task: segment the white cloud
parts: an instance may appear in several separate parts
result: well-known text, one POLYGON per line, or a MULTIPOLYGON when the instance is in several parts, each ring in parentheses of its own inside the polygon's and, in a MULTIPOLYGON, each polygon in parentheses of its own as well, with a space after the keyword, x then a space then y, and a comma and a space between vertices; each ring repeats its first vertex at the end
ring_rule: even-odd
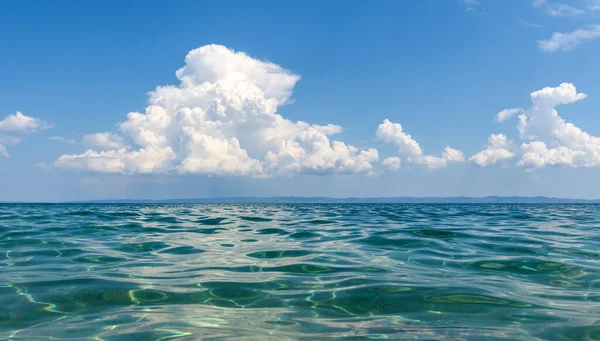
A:
POLYGON ((30 134, 40 130, 50 129, 52 125, 36 118, 30 117, 18 111, 14 114, 9 115, 2 120, 0 120, 0 155, 7 157, 9 155, 4 145, 8 145, 9 144, 14 145, 20 142, 24 135, 30 134))
POLYGON ((585 10, 579 9, 566 4, 553 4, 555 5, 551 5, 546 8, 546 12, 551 16, 559 17, 568 16, 576 16, 580 15, 585 14, 585 10))
POLYGON ((166 165, 176 157, 173 151, 170 147, 159 149, 153 147, 149 147, 130 152, 126 149, 103 151, 98 152, 93 150, 88 150, 82 154, 76 155, 62 155, 55 163, 55 165, 62 166, 67 166, 72 169, 111 173, 137 173, 142 174, 159 173, 163 173, 167 170, 166 165))
POLYGON ((90 134, 83 137, 83 144, 88 147, 95 148, 103 150, 116 150, 120 149, 124 147, 123 142, 123 138, 117 134, 111 133, 97 133, 93 134, 90 134))
POLYGON ((446 146, 442 154, 442 158, 450 162, 463 162, 465 161, 465 157, 463 153, 460 150, 454 149, 448 146, 446 146))
POLYGON ((600 166, 600 138, 590 135, 571 123, 567 123, 557 113, 555 106, 573 103, 584 99, 588 96, 583 93, 578 93, 574 85, 569 83, 564 83, 554 88, 548 87, 531 93, 532 106, 519 115, 518 128, 521 138, 532 141, 521 145, 522 155, 517 165, 522 167, 533 168, 548 166, 579 167, 595 167, 600 166))
POLYGON ((600 155, 595 151, 595 155, 590 155, 585 151, 577 151, 564 146, 560 146, 548 149, 545 143, 540 141, 533 141, 535 142, 521 144, 521 147, 523 154, 517 165, 519 166, 531 168, 537 168, 547 166, 567 166, 576 167, 580 166, 587 167, 597 166, 600 161, 600 155), (582 159, 583 163, 579 162, 578 165, 573 164, 575 159, 582 159), (590 159, 589 156, 593 157, 590 163, 586 162, 585 159, 590 159))
POLYGON ((447 146, 444 150, 441 157, 425 155, 422 149, 417 141, 413 139, 411 135, 404 132, 401 124, 390 122, 387 118, 379 126, 376 133, 378 137, 389 143, 393 143, 399 148, 399 152, 409 163, 420 164, 432 169, 439 168, 446 168, 449 162, 463 162, 465 158, 462 152, 447 146))
POLYGON ((575 48, 584 42, 600 38, 600 25, 594 25, 586 29, 579 29, 572 32, 566 33, 554 32, 550 40, 542 40, 538 41, 538 46, 540 50, 547 52, 553 52, 559 50, 567 51, 575 48))
POLYGON ((546 4, 547 0, 533 0, 533 6, 537 8, 541 7, 542 5, 546 4))
POLYGON ((600 0, 589 0, 589 4, 588 8, 593 11, 600 11, 600 0))
POLYGON ((26 115, 18 111, 15 114, 9 115, 4 119, 0 121, 0 131, 25 134, 34 132, 40 130, 48 129, 53 126, 40 120, 26 115))
POLYGON ((511 109, 505 109, 499 112, 496 117, 496 121, 499 122, 503 122, 506 120, 523 112, 523 108, 515 108, 511 109))
POLYGON ((55 161, 54 166, 81 170, 129 174, 176 172, 180 173, 245 175, 261 177, 279 174, 310 173, 370 173, 374 162, 378 162, 378 153, 376 149, 361 150, 336 140, 331 140, 331 136, 342 132, 342 128, 336 125, 320 126, 299 121, 294 123, 277 113, 279 106, 290 103, 293 89, 300 77, 276 64, 252 58, 242 52, 236 52, 221 45, 207 45, 189 52, 185 59, 185 65, 175 73, 180 85, 160 86, 149 94, 149 103, 144 113, 131 112, 119 126, 119 135, 94 134, 83 140, 93 148, 79 155, 64 155, 55 161))
POLYGON ((397 170, 401 168, 401 159, 398 157, 389 157, 382 161, 382 165, 387 168, 391 170, 397 170))
POLYGON ((491 134, 488 139, 488 144, 486 148, 473 156, 468 160, 479 166, 485 167, 504 163, 515 156, 515 154, 509 150, 512 141, 509 141, 505 135, 501 134, 491 134))
POLYGON ((60 136, 52 136, 48 139, 52 141, 57 141, 69 144, 76 144, 76 141, 72 139, 65 138, 60 136))

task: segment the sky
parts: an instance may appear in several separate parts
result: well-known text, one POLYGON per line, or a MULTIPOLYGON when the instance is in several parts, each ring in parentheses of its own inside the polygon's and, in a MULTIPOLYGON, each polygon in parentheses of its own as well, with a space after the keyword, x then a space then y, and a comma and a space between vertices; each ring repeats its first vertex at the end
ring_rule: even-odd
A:
POLYGON ((254 196, 298 196, 363 197, 398 196, 547 196, 571 198, 600 198, 600 68, 596 66, 600 50, 600 0, 258 1, 63 1, 57 2, 5 1, 0 4, 0 201, 60 201, 106 199, 149 199, 254 196))

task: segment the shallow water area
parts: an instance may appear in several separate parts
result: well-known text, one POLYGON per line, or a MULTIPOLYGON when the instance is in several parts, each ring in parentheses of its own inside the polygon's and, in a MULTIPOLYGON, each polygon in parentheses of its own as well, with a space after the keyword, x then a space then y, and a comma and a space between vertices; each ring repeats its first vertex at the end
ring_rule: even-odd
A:
POLYGON ((0 340, 371 340, 600 340, 600 205, 548 205, 306 204, 255 205, 135 204, 0 204, 0 305, 0 340))

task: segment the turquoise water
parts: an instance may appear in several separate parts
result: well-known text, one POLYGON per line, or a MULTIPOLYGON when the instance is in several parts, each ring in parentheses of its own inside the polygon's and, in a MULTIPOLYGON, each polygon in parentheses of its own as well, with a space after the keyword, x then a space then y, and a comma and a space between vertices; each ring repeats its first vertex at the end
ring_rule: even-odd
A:
POLYGON ((0 321, 0 339, 27 340, 400 340, 600 340, 600 205, 111 205, 31 205, 0 205, 0 321))

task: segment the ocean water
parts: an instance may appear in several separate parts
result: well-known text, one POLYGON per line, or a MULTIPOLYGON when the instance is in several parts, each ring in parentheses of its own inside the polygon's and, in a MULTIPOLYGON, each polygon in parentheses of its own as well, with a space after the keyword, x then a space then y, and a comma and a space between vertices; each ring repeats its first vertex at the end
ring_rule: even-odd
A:
POLYGON ((600 205, 184 205, 0 205, 0 340, 428 340, 600 340, 600 205))

